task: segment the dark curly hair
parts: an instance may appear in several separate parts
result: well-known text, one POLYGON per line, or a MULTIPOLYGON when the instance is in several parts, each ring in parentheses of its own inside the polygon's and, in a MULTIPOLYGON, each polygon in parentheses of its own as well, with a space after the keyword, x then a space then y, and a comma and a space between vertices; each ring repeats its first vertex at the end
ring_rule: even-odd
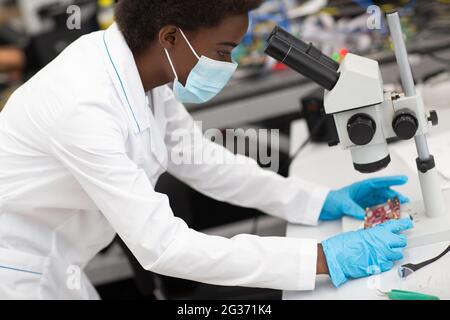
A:
POLYGON ((161 28, 167 25, 175 25, 187 30, 194 31, 203 27, 213 27, 218 25, 225 18, 230 15, 241 14, 246 14, 250 11, 257 8, 262 2, 262 0, 119 0, 116 9, 116 21, 128 44, 133 53, 137 53, 148 47, 148 46, 154 39, 161 28))

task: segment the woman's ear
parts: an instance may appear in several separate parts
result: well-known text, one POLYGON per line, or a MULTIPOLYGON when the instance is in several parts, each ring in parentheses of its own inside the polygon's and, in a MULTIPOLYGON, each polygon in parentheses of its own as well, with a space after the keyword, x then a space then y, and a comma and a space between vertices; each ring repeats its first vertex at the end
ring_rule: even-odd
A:
POLYGON ((168 49, 173 49, 176 45, 180 36, 180 33, 177 27, 169 25, 162 28, 159 33, 159 41, 163 48, 168 49))

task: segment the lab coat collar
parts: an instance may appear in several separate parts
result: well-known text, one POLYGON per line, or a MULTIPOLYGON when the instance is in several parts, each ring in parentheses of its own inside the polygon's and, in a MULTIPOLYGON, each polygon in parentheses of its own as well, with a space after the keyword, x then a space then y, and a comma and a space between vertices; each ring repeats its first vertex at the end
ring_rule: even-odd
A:
POLYGON ((102 38, 106 61, 110 75, 115 87, 130 118, 135 133, 139 133, 150 127, 150 111, 147 104, 146 96, 133 55, 116 23, 115 23, 105 31, 102 38))

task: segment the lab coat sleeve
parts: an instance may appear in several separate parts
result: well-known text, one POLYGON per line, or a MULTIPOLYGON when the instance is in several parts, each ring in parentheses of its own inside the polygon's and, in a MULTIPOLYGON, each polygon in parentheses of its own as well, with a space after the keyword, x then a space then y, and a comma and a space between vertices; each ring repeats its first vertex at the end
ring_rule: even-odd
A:
POLYGON ((173 216, 168 199, 165 195, 155 192, 146 174, 127 157, 125 147, 127 132, 114 117, 95 104, 79 107, 65 118, 61 120, 48 136, 50 152, 64 167, 68 169, 127 245, 145 269, 161 274, 219 285, 260 287, 287 290, 310 290, 314 288, 315 282, 317 251, 317 244, 316 240, 269 237, 265 238, 249 235, 242 235, 229 239, 213 236, 208 236, 190 229, 183 220, 173 216))
POLYGON ((308 182, 296 177, 285 178, 271 171, 263 169, 253 159, 240 155, 236 155, 220 145, 203 137, 202 131, 183 106, 174 99, 172 92, 165 92, 167 121, 166 141, 169 151, 169 172, 195 189, 215 199, 241 206, 255 208, 274 216, 282 218, 292 223, 311 225, 317 225, 320 213, 330 189, 308 182))

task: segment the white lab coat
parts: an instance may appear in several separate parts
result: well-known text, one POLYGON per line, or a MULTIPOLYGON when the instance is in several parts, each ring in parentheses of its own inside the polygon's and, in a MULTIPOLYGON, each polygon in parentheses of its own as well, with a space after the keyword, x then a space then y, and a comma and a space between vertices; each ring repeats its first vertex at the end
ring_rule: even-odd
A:
POLYGON ((113 26, 105 32, 97 32, 80 38, 51 63, 15 92, 0 115, 0 298, 49 299, 95 299, 99 296, 82 271, 89 261, 118 233, 145 269, 161 274, 220 285, 261 287, 290 290, 312 290, 315 283, 317 241, 310 239, 296 239, 242 235, 229 239, 205 235, 189 228, 184 221, 173 216, 167 196, 153 191, 158 178, 166 170, 199 191, 216 199, 247 207, 256 208, 291 222, 315 225, 329 189, 294 178, 287 179, 261 168, 252 160, 226 152, 228 165, 221 165, 215 155, 223 147, 211 142, 205 142, 200 151, 189 145, 181 147, 172 141, 171 134, 182 127, 194 135, 200 130, 182 105, 176 101, 170 87, 164 86, 145 93, 131 52, 117 26, 113 26), (170 153, 188 152, 188 150, 206 155, 204 164, 176 165, 170 159, 170 153))

